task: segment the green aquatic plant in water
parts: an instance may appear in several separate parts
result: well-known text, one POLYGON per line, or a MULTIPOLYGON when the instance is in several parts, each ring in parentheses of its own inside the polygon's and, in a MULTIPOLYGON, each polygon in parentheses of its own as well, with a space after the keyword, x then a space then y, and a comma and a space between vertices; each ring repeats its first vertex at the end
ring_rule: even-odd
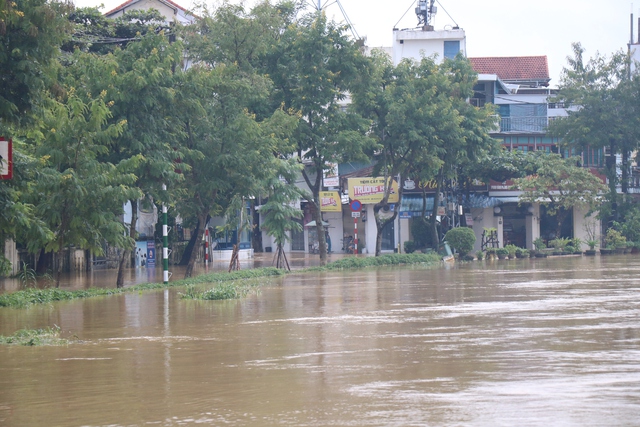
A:
POLYGON ((261 286, 265 284, 256 280, 253 281, 235 282, 223 282, 210 289, 202 290, 198 290, 192 285, 187 286, 184 293, 180 293, 180 297, 183 299, 200 300, 216 300, 239 299, 244 297, 261 286))
POLYGON ((10 345, 33 346, 42 346, 46 345, 53 346, 68 345, 69 341, 60 337, 60 328, 56 326, 51 328, 34 329, 32 330, 26 329, 20 330, 9 336, 0 336, 0 345, 10 345))

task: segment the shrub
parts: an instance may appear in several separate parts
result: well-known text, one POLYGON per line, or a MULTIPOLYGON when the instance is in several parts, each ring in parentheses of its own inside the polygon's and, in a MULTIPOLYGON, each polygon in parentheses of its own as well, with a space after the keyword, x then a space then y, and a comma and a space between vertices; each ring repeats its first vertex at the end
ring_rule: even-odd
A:
POLYGON ((413 241, 405 241, 404 244, 404 249, 405 253, 410 254, 416 251, 416 243, 413 241))
POLYGON ((518 249, 521 249, 516 246, 517 245, 509 244, 504 247, 507 250, 510 257, 514 257, 515 256, 518 249))
POLYGON ((462 255, 466 254, 472 250, 476 240, 475 234, 471 228, 465 227, 459 227, 450 230, 446 233, 445 237, 445 241, 462 255))
POLYGON ((626 238, 617 230, 613 228, 609 228, 606 233, 605 240, 605 246, 609 248, 626 247, 626 238))
POLYGON ((501 248, 496 249, 496 253, 498 256, 499 257, 506 257, 509 253, 508 249, 507 249, 503 247, 501 248))
POLYGON ((543 239, 540 237, 536 238, 533 243, 536 250, 541 250, 546 248, 547 246, 543 239))
POLYGON ((476 252, 476 256, 478 260, 483 260, 484 256, 484 252, 481 250, 480 250, 476 252))

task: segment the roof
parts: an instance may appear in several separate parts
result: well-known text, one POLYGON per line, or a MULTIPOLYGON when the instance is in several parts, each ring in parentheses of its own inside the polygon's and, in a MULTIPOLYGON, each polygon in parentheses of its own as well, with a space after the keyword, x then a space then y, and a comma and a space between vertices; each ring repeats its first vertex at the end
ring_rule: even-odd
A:
MULTIPOLYGON (((139 1, 140 0, 129 0, 109 11, 104 14, 106 16, 113 14, 127 7, 128 6, 133 4, 139 1)), ((174 2, 170 0, 158 0, 160 1, 168 4, 184 12, 188 12, 188 10, 174 2)))
POLYGON ((483 57, 469 58, 473 68, 478 74, 495 74, 501 79, 507 81, 550 81, 548 64, 546 56, 522 56, 520 57, 483 57))

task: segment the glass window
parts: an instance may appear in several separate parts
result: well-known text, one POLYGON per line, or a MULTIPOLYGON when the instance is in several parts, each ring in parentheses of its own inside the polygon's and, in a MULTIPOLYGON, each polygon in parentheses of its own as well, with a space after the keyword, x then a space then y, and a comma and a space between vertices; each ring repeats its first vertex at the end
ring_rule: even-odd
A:
POLYGON ((444 41, 444 57, 447 58, 451 59, 455 58, 455 57, 460 50, 460 42, 458 41, 444 41))

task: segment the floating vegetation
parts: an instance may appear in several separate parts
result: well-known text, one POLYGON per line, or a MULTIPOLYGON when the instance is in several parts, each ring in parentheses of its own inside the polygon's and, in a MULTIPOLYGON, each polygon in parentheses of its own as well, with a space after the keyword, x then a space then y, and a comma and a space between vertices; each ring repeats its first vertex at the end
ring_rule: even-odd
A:
POLYGON ((203 290, 197 290, 193 285, 189 285, 184 293, 180 293, 181 299, 204 300, 218 300, 239 299, 244 297, 264 284, 257 280, 252 280, 250 281, 245 281, 221 282, 211 289, 203 290))
MULTIPOLYGON (((246 279, 262 278, 272 276, 280 276, 286 274, 285 270, 272 267, 249 269, 230 272, 219 271, 169 283, 147 283, 124 288, 93 288, 69 291, 56 288, 29 288, 10 293, 0 294, 0 307, 24 308, 34 304, 43 304, 76 299, 112 295, 149 290, 190 286, 201 284, 216 284, 216 286, 208 291, 202 291, 208 295, 196 298, 213 300, 220 299, 235 299, 240 298, 259 285, 251 281, 245 283, 246 279)), ((325 271, 395 265, 422 264, 437 265, 440 261, 440 256, 433 253, 428 254, 388 254, 376 257, 348 257, 328 264, 322 267, 312 267, 295 271, 301 273, 307 271, 325 271)), ((183 295, 197 290, 186 291, 183 295)))
POLYGON ((4 336, 0 335, 0 345, 36 346, 57 346, 68 345, 69 341, 60 337, 60 328, 56 326, 51 328, 35 329, 31 330, 27 329, 20 330, 9 336, 4 336))
POLYGON ((344 269, 353 269, 380 266, 415 264, 439 264, 442 257, 435 253, 423 254, 413 254, 387 254, 376 257, 348 257, 328 264, 322 267, 312 267, 305 270, 308 271, 322 271, 344 269))
POLYGON ((56 288, 48 288, 42 289, 30 288, 0 295, 0 307, 24 308, 34 304, 44 304, 61 301, 100 296, 114 295, 133 292, 174 287, 180 287, 204 283, 215 283, 263 277, 284 275, 286 271, 270 267, 268 268, 250 269, 231 272, 217 272, 206 274, 191 278, 167 283, 147 283, 124 288, 93 288, 69 291, 56 288))

